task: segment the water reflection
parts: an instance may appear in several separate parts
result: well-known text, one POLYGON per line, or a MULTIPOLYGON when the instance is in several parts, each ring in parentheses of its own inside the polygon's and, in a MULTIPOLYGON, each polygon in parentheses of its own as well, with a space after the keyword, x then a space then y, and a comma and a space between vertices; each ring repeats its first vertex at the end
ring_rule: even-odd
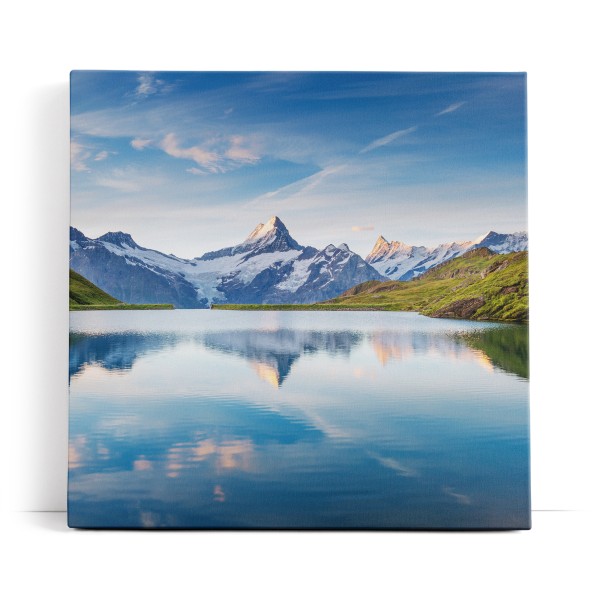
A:
POLYGON ((78 333, 70 335, 69 377, 79 374, 86 365, 97 365, 108 370, 129 370, 139 357, 177 345, 190 340, 212 351, 235 355, 244 358, 260 378, 276 388, 281 387, 291 371, 294 364, 301 356, 324 352, 330 355, 348 356, 364 339, 368 340, 380 365, 385 366, 391 361, 407 360, 419 354, 442 355, 459 359, 471 359, 479 362, 482 367, 489 369, 496 367, 524 378, 528 378, 528 328, 520 326, 507 326, 471 331, 467 333, 434 335, 425 332, 377 331, 367 334, 358 331, 274 330, 239 330, 210 332, 200 335, 133 333, 92 334, 78 333))
POLYGON ((69 465, 69 522, 82 527, 236 527, 433 528, 525 527, 529 521, 527 387, 522 375, 526 338, 516 328, 430 320, 416 315, 256 315, 213 315, 208 311, 175 311, 166 315, 77 315, 71 342, 71 395, 69 465))
POLYGON ((461 338, 469 347, 483 352, 493 365, 509 373, 513 373, 524 378, 529 378, 529 329, 525 326, 508 326, 499 328, 485 329, 480 331, 463 334, 461 338))
MULTIPOLYGON (((461 360, 471 360, 477 362, 484 368, 488 370, 492 369, 493 365, 489 357, 483 350, 476 346, 475 342, 483 332, 479 331, 471 332, 467 338, 472 344, 471 346, 461 334, 452 335, 444 334, 433 335, 425 332, 416 332, 376 331, 370 337, 370 341, 376 356, 382 366, 386 366, 388 362, 408 360, 420 355, 443 356, 448 359, 461 360)), ((490 340, 496 339, 491 336, 490 340)), ((488 332, 492 330, 484 330, 488 332)))
POLYGON ((280 387, 290 373, 292 366, 301 356, 323 352, 333 355, 349 355, 352 348, 359 344, 363 335, 357 332, 339 331, 308 331, 283 329, 274 331, 248 330, 207 333, 202 339, 202 343, 209 349, 232 354, 242 357, 248 361, 261 379, 266 381, 275 387, 280 387))
POLYGON ((123 333, 100 334, 74 333, 69 334, 69 377, 79 374, 85 365, 96 364, 108 370, 130 370, 137 358, 145 354, 173 346, 181 341, 181 336, 160 334, 127 332, 123 333))

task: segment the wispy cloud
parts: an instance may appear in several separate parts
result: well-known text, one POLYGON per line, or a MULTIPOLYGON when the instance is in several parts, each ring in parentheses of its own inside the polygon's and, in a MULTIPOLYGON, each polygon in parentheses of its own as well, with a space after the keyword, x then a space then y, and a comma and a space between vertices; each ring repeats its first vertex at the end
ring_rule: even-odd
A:
POLYGON ((142 150, 147 147, 152 143, 152 140, 148 139, 136 138, 130 142, 130 144, 134 149, 138 150, 142 150))
POLYGON ((97 185, 120 191, 121 192, 132 193, 141 191, 142 188, 139 182, 131 180, 112 177, 100 177, 95 180, 97 185))
POLYGON ((71 168, 75 171, 80 172, 92 172, 87 162, 91 160, 98 162, 106 160, 110 155, 117 154, 117 152, 105 150, 97 151, 93 146, 85 145, 76 140, 71 140, 70 147, 71 168))
POLYGON ((251 163, 258 161, 260 157, 252 148, 248 146, 247 140, 242 136, 236 135, 229 138, 230 144, 229 148, 225 151, 225 156, 235 161, 251 163))
POLYGON ((206 172, 196 167, 193 167, 186 169, 186 173, 187 172, 194 175, 204 175, 207 173, 206 172))
POLYGON ((194 174, 209 173, 224 173, 244 164, 252 164, 261 159, 258 151, 254 149, 248 139, 239 135, 230 136, 226 138, 218 138, 211 140, 202 146, 198 145, 187 147, 182 146, 174 133, 168 133, 158 145, 164 152, 173 157, 193 161, 201 168, 187 169, 187 171, 194 174))
POLYGON ((158 145, 163 151, 172 157, 191 160, 209 172, 214 173, 223 172, 219 164, 219 158, 217 154, 206 150, 199 146, 181 147, 174 133, 168 133, 158 145))
POLYGON ((87 165, 86 162, 92 155, 91 151, 75 140, 71 140, 70 145, 70 155, 71 167, 74 171, 81 172, 89 172, 90 170, 87 165))
POLYGON ((122 169, 118 168, 112 170, 108 174, 100 176, 95 179, 95 183, 99 186, 108 188, 126 193, 136 193, 148 188, 160 186, 164 182, 160 177, 141 172, 135 169, 130 168, 122 169))
POLYGON ((489 230, 512 231, 523 228, 524 176, 514 153, 501 160, 504 150, 522 142, 522 126, 500 130, 488 126, 499 109, 517 125, 523 123, 522 104, 509 100, 522 98, 524 80, 489 78, 470 75, 298 75, 273 78, 250 74, 192 77, 181 74, 140 71, 116 78, 116 94, 102 93, 110 79, 103 75, 88 74, 81 91, 96 98, 92 104, 76 94, 71 123, 75 218, 95 226, 96 221, 114 229, 143 222, 160 239, 167 239, 165 225, 157 226, 155 213, 139 208, 152 206, 177 234, 169 252, 181 246, 181 255, 197 256, 199 239, 182 211, 195 209, 206 232, 201 244, 206 252, 226 244, 209 230, 221 220, 237 225, 230 243, 237 243, 238 228, 244 236, 249 222, 277 213, 302 241, 320 248, 332 241, 348 241, 353 250, 365 254, 372 249, 372 233, 378 231, 429 246, 489 230), (434 127, 461 119, 470 109, 476 97, 478 109, 468 130, 434 127), (164 176, 164 183, 151 188, 143 176, 164 176), (432 213, 444 215, 437 223, 425 218, 432 213), (138 172, 120 175, 113 172, 117 167, 138 172), (289 111, 291 99, 298 110, 289 111))
POLYGON ((146 97, 161 92, 168 91, 172 87, 167 85, 165 81, 156 78, 153 73, 141 73, 138 78, 138 86, 136 87, 135 94, 139 97, 146 97))
POLYGON ((409 128, 401 130, 396 131, 384 137, 375 140, 362 149, 360 150, 359 154, 363 154, 369 152, 378 148, 389 144, 395 140, 402 137, 406 136, 413 132, 417 130, 417 125, 409 128))
POLYGON ((138 81, 139 85, 136 89, 136 94, 142 96, 146 96, 155 93, 157 90, 157 86, 155 78, 151 74, 147 73, 143 73, 138 77, 138 81))
POLYGON ((97 153, 94 158, 94 161, 102 161, 108 158, 109 154, 110 154, 108 151, 104 150, 97 153))
MULTIPOLYGON (((279 197, 288 198, 297 196, 301 194, 305 194, 319 186, 325 179, 345 169, 346 164, 340 165, 332 165, 324 168, 316 173, 270 192, 268 192, 262 197, 267 198, 279 197)), ((251 202, 261 201, 260 197, 251 202)))
POLYGON ((451 113, 457 110, 463 106, 466 102, 465 101, 461 101, 452 104, 447 107, 441 111, 435 114, 436 117, 439 116, 446 114, 451 113))

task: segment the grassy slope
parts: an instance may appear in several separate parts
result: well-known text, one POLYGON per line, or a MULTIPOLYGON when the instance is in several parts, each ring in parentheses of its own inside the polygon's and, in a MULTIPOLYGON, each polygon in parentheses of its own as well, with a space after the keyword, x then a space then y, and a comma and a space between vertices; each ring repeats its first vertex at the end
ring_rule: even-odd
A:
POLYGON ((70 269, 69 278, 69 300, 70 306, 75 305, 111 305, 120 304, 120 301, 114 298, 78 273, 70 269))
POLYGON ((156 305, 148 304, 137 305, 133 304, 125 304, 114 298, 78 273, 70 269, 69 278, 69 306, 70 310, 135 310, 158 309, 171 309, 174 307, 169 304, 160 304, 156 305))
POLYGON ((339 306, 358 307, 376 306, 388 310, 415 310, 429 316, 440 317, 470 318, 480 320, 526 321, 528 317, 528 274, 527 251, 502 255, 493 254, 484 247, 467 253, 461 257, 446 262, 430 270, 417 279, 407 282, 368 282, 349 290, 329 303, 339 306))
POLYGON ((306 305, 232 305, 213 306, 222 309, 268 310, 386 310, 417 311, 428 316, 524 322, 528 320, 528 281, 527 252, 497 255, 484 248, 467 252, 461 257, 446 262, 430 270, 420 277, 408 282, 391 281, 385 282, 366 282, 352 288, 337 298, 320 304, 306 305))

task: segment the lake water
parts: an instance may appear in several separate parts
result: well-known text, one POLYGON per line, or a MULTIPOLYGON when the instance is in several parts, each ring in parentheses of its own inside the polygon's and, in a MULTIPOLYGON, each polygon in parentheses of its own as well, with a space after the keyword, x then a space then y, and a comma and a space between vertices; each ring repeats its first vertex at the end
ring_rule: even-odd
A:
POLYGON ((530 526, 527 327, 522 326, 433 319, 410 313, 366 312, 253 312, 174 310, 71 312, 69 492, 69 524, 74 527, 165 528, 424 528, 440 529, 525 528, 530 526))

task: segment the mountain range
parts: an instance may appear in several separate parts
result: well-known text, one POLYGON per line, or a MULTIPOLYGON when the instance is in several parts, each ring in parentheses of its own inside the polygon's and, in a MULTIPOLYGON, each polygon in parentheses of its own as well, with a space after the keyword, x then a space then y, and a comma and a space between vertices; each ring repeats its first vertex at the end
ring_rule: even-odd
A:
POLYGON ((214 304, 302 304, 318 302, 334 298, 350 288, 367 281, 407 280, 471 249, 484 246, 501 253, 527 248, 527 234, 498 234, 493 231, 473 242, 444 244, 432 249, 421 246, 409 246, 400 242, 388 242, 381 235, 365 260, 344 244, 337 246, 330 244, 321 250, 310 246, 302 246, 293 238, 281 220, 274 215, 266 224, 259 223, 240 244, 209 252, 193 259, 184 259, 140 246, 125 232, 110 232, 94 239, 86 237, 80 230, 70 227, 70 267, 104 291, 125 303, 169 303, 178 308, 207 308, 214 304))
POLYGON ((528 252, 524 251, 501 255, 484 246, 470 250, 431 269, 410 281, 366 282, 348 290, 337 298, 314 306, 326 310, 379 310, 416 311, 432 317, 522 322, 528 321, 528 252))
POLYGON ((75 228, 71 228, 70 255, 71 268, 111 295, 127 303, 170 303, 179 308, 206 308, 215 303, 310 303, 333 298, 354 285, 369 280, 383 281, 387 279, 344 244, 337 247, 331 244, 321 250, 296 243, 279 217, 273 217, 265 224, 260 223, 241 244, 202 255, 192 260, 184 259, 142 247, 135 242, 128 233, 110 232, 95 239, 88 238, 75 228))
POLYGON ((511 234, 500 234, 493 231, 489 232, 473 241, 444 243, 432 248, 421 246, 412 246, 396 241, 388 242, 384 237, 380 235, 374 247, 365 260, 381 274, 393 280, 408 281, 424 273, 430 269, 448 260, 461 256, 470 250, 485 247, 499 254, 522 251, 528 249, 528 237, 526 232, 519 232, 511 234))

